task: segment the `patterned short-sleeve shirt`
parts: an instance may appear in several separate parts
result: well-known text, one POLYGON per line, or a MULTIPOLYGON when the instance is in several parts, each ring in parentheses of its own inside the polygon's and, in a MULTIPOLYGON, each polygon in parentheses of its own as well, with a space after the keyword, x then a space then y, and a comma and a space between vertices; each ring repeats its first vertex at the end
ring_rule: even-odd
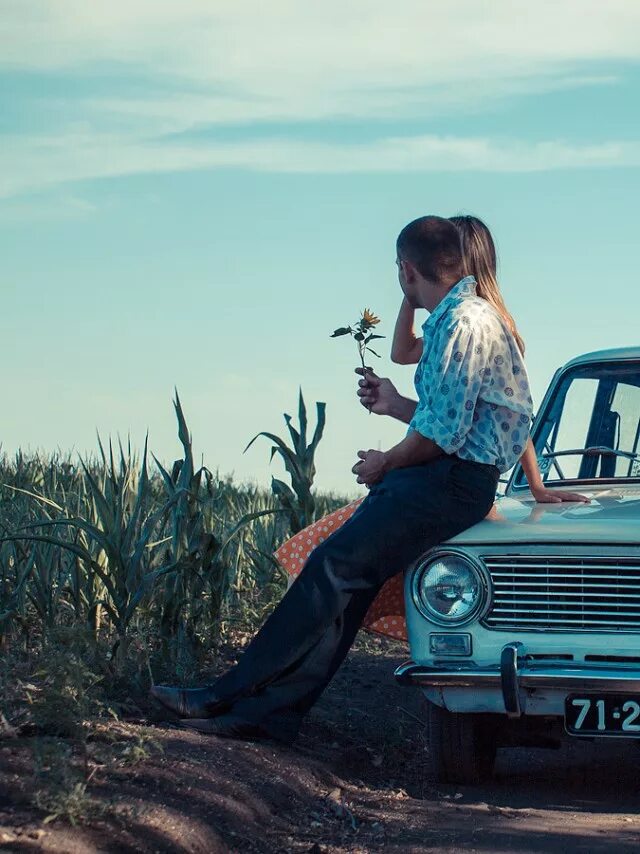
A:
POLYGON ((496 310, 485 300, 477 296, 475 279, 469 276, 457 283, 436 307, 423 326, 423 353, 415 374, 418 403, 409 428, 432 440, 446 452, 469 460, 496 465, 501 472, 507 471, 518 461, 528 440, 533 405, 525 366, 514 337, 496 310))

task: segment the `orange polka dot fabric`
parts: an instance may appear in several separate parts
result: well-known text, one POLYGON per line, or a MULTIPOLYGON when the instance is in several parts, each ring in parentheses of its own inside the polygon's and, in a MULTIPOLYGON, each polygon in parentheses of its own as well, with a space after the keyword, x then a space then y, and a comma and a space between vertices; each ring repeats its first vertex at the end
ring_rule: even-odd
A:
MULTIPOLYGON (((275 558, 287 572, 292 580, 298 575, 313 550, 352 516, 365 498, 361 498, 335 511, 301 531, 282 545, 275 553, 275 558)), ((399 572, 387 581, 372 604, 363 622, 363 627, 371 631, 397 639, 407 640, 405 613, 403 573, 399 572)))

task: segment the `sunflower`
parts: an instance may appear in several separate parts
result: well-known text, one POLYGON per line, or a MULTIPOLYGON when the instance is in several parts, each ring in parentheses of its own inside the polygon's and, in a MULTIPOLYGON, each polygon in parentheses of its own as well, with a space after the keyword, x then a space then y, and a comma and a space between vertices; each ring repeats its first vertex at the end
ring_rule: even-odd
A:
POLYGON ((331 336, 333 338, 351 335, 357 344, 358 352, 363 370, 371 370, 366 367, 365 360, 366 353, 368 352, 379 358, 379 354, 369 346, 372 341, 386 337, 370 331, 382 321, 370 309, 365 308, 356 326, 344 326, 336 329, 331 336))
POLYGON ((368 328, 374 327, 380 323, 380 319, 376 316, 366 307, 363 312, 362 319, 363 324, 368 328))

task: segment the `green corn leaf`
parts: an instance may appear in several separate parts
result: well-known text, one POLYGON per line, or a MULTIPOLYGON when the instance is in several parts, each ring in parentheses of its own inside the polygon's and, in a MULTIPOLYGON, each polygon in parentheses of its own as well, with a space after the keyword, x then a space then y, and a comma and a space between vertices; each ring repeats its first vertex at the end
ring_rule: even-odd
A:
POLYGON ((291 529, 294 534, 301 530, 303 526, 300 510, 303 503, 302 499, 296 498, 296 494, 291 490, 289 486, 282 481, 272 477, 272 492, 284 509, 289 515, 291 529))
POLYGON ((299 478, 302 474, 299 463, 291 449, 276 435, 268 432, 261 432, 254 437, 245 449, 245 453, 259 436, 263 436, 271 440, 277 447, 277 451, 282 456, 285 466, 290 473, 294 472, 299 478))
POLYGON ((34 498, 42 503, 52 507, 60 512, 64 512, 63 507, 58 504, 54 501, 37 493, 17 487, 7 483, 3 483, 2 486, 11 490, 34 498))
POLYGON ((220 552, 224 551, 239 532, 248 526, 253 520, 269 515, 274 515, 282 512, 276 508, 266 510, 253 512, 245 514, 234 526, 221 545, 220 552))
POLYGON ((274 477, 272 477, 271 485, 273 494, 288 508, 294 508, 296 501, 296 496, 292 489, 284 482, 274 477))
POLYGON ((131 568, 130 577, 134 577, 142 563, 145 552, 152 535, 158 526, 165 520, 169 513, 175 506, 182 497, 183 493, 176 490, 166 503, 146 520, 141 531, 133 554, 130 559, 131 568))
POLYGON ((304 445, 300 434, 293 426, 291 416, 285 413, 284 418, 290 433, 295 451, 299 456, 304 448, 304 445))
POLYGON ((118 486, 116 474, 116 468, 114 458, 113 449, 113 445, 110 437, 109 442, 109 451, 110 467, 108 473, 108 477, 111 482, 112 487, 114 495, 117 494, 118 486))
MULTIPOLYGON (((35 528, 41 528, 52 527, 60 525, 75 528, 82 530, 108 554, 113 551, 113 545, 105 534, 101 529, 89 522, 81 518, 73 517, 65 517, 52 520, 40 520, 23 526, 22 530, 27 530, 35 528)), ((53 540, 40 540, 39 541, 50 542, 53 540)), ((39 538, 33 536, 34 541, 39 538)), ((31 537, 26 537, 22 539, 28 539, 31 537)))
POLYGON ((166 490, 170 495, 174 492, 175 488, 174 483, 169 473, 163 466, 154 454, 152 454, 154 460, 164 482, 166 490))
POLYGON ((186 490, 190 485, 194 470, 191 438, 178 393, 178 389, 176 389, 176 398, 174 402, 175 409, 178 420, 178 436, 184 450, 184 459, 181 467, 177 485, 186 490))
POLYGON ((288 574, 282 565, 278 563, 278 562, 272 554, 249 544, 247 549, 251 557, 255 560, 255 554, 271 565, 272 568, 279 574, 284 574, 286 577, 288 574))
POLYGON ((299 415, 300 433, 301 445, 304 449, 306 445, 307 423, 307 412, 301 387, 299 390, 299 415))
POLYGON ((308 449, 309 454, 312 457, 323 435, 326 422, 326 403, 322 402, 316 402, 317 422, 313 437, 308 449))
POLYGON ((104 529, 108 531, 113 530, 115 523, 114 515, 102 491, 83 460, 81 458, 81 464, 93 498, 94 499, 99 518, 102 524, 104 529))
POLYGON ((102 569, 89 552, 76 544, 57 538, 31 534, 29 535, 12 535, 8 537, 0 538, 0 542, 17 540, 48 543, 69 551, 77 555, 87 562, 100 577, 112 598, 117 598, 117 592, 110 577, 104 573, 102 569))
POLYGON ((127 626, 145 595, 151 591, 156 581, 164 575, 167 575, 178 567, 179 562, 172 563, 151 571, 145 574, 141 583, 132 595, 128 604, 122 616, 124 625, 127 626))
POLYGON ((98 431, 96 431, 96 434, 99 451, 102 462, 102 467, 105 472, 107 469, 107 460, 106 456, 102 442, 101 437, 98 431))
POLYGON ((119 628, 121 627, 121 617, 119 613, 114 609, 112 605, 108 600, 104 599, 99 599, 96 604, 99 604, 108 614, 114 625, 119 628))
POLYGON ((147 464, 148 442, 148 434, 146 434, 136 497, 132 512, 128 521, 126 524, 123 539, 123 551, 126 555, 130 551, 143 513, 145 504, 148 499, 149 483, 147 464))
POLYGON ((177 389, 175 389, 175 397, 174 406, 178 422, 178 435, 185 451, 185 456, 189 453, 191 446, 191 438, 187 426, 177 389))

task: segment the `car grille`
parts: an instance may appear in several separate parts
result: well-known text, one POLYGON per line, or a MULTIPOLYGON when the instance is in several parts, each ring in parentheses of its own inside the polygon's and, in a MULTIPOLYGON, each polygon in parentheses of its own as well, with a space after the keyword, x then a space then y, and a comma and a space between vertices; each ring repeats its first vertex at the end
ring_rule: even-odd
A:
POLYGON ((483 621, 486 626, 498 629, 589 631, 640 631, 640 558, 613 557, 545 556, 494 556, 483 558, 493 582, 493 600, 491 609, 483 621))

